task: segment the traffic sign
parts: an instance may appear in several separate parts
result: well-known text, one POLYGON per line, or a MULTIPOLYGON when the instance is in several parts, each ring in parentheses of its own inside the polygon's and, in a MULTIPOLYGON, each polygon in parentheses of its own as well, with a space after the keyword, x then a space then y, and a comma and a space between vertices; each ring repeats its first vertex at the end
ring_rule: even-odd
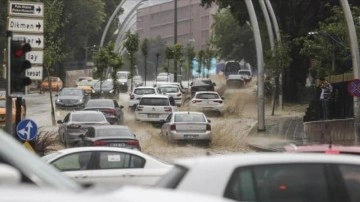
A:
POLYGON ((352 96, 360 97, 360 79, 356 79, 349 81, 349 82, 347 86, 347 89, 348 93, 352 96))
POLYGON ((30 67, 32 68, 26 70, 26 76, 30 78, 32 80, 42 80, 43 76, 43 67, 37 66, 33 67, 30 67))
POLYGON ((29 119, 24 119, 20 121, 17 126, 17 134, 20 139, 25 141, 34 139, 36 137, 38 128, 36 123, 33 121, 29 119))
POLYGON ((43 51, 41 50, 37 51, 31 51, 27 53, 26 54, 26 59, 30 61, 32 65, 33 64, 43 64, 43 51))
POLYGON ((43 33, 44 27, 44 23, 43 19, 30 19, 15 18, 9 17, 8 26, 8 30, 10 31, 28 33, 43 33))
POLYGON ((13 34, 13 40, 16 41, 21 41, 27 43, 29 43, 31 45, 32 49, 43 49, 44 47, 44 37, 43 35, 39 35, 33 34, 34 35, 24 34, 13 34))
POLYGON ((19 16, 38 17, 43 17, 44 15, 44 7, 43 3, 31 2, 28 3, 24 2, 9 2, 9 15, 14 16, 19 16))

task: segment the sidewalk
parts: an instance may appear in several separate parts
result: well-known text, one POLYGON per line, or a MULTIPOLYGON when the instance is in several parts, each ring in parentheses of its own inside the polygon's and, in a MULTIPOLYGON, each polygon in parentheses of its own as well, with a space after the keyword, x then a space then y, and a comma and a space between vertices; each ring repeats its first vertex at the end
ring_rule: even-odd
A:
POLYGON ((246 140, 248 145, 253 148, 260 151, 282 151, 284 146, 288 144, 294 143, 294 144, 298 143, 302 143, 304 138, 304 133, 303 122, 302 117, 266 117, 265 122, 265 131, 258 131, 258 125, 256 124, 251 131, 248 136, 246 140))

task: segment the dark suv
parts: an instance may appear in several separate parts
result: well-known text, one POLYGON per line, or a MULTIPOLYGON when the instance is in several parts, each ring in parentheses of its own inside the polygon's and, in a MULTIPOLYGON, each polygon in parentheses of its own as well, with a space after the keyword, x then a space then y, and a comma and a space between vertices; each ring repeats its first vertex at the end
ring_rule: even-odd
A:
POLYGON ((217 85, 209 79, 197 79, 190 83, 191 89, 191 97, 193 97, 197 91, 215 91, 214 87, 217 85))

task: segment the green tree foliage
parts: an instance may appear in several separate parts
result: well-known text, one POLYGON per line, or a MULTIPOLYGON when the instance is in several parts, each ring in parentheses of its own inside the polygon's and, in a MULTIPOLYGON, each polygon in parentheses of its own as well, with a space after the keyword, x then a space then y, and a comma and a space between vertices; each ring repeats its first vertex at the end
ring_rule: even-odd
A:
POLYGON ((141 47, 141 51, 143 55, 144 59, 144 66, 145 74, 144 78, 145 80, 145 84, 146 86, 147 74, 147 63, 148 57, 149 45, 149 41, 146 37, 142 42, 141 47))
MULTIPOLYGON (((173 53, 174 59, 176 62, 177 66, 180 64, 180 68, 181 66, 181 59, 183 56, 183 45, 179 43, 178 43, 174 45, 172 49, 173 49, 173 53)), ((178 75, 179 68, 177 67, 176 66, 176 70, 174 67, 174 74, 177 70, 176 75, 178 75)), ((175 78, 176 80, 174 81, 177 81, 177 78, 175 78)))
POLYGON ((185 55, 187 60, 188 80, 192 77, 193 65, 193 61, 196 55, 196 53, 194 47, 192 45, 188 44, 185 49, 185 55))
POLYGON ((134 74, 136 61, 135 54, 138 51, 139 47, 139 40, 140 42, 139 35, 136 33, 131 33, 129 30, 126 34, 126 37, 123 45, 127 51, 128 58, 130 62, 130 67, 131 85, 131 92, 133 89, 133 76, 134 74))
POLYGON ((209 78, 209 72, 211 67, 211 63, 212 59, 216 56, 216 51, 209 47, 207 47, 204 52, 204 65, 207 70, 207 74, 206 77, 209 78))
POLYGON ((174 53, 173 46, 167 46, 165 50, 165 56, 167 60, 167 66, 164 67, 164 69, 169 75, 170 69, 170 60, 173 59, 174 59, 174 53))

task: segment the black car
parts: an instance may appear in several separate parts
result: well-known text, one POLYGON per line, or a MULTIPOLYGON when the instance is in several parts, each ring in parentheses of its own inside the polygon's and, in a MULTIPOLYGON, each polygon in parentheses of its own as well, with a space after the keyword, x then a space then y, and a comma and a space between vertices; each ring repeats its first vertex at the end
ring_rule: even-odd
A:
POLYGON ((119 105, 117 101, 113 99, 90 99, 85 106, 84 110, 89 111, 87 110, 100 111, 103 113, 110 124, 123 124, 124 120, 124 114, 122 110, 124 106, 120 105, 119 105))
POLYGON ((85 105, 88 99, 88 98, 84 90, 77 88, 72 88, 64 87, 66 88, 62 88, 58 95, 56 100, 55 101, 55 107, 59 109, 80 109, 84 108, 85 105))
POLYGON ((125 148, 136 149, 141 150, 139 141, 129 128, 128 126, 108 125, 102 126, 92 126, 88 128, 87 132, 83 135, 81 137, 82 140, 80 141, 78 146, 103 146, 120 147, 125 148))
POLYGON ((215 88, 216 84, 209 79, 197 79, 190 83, 191 87, 191 97, 193 97, 197 91, 215 91, 215 88))
POLYGON ((104 81, 98 81, 94 84, 92 94, 91 93, 91 98, 113 98, 116 93, 118 90, 117 88, 114 88, 113 82, 110 80, 106 80, 104 81))

